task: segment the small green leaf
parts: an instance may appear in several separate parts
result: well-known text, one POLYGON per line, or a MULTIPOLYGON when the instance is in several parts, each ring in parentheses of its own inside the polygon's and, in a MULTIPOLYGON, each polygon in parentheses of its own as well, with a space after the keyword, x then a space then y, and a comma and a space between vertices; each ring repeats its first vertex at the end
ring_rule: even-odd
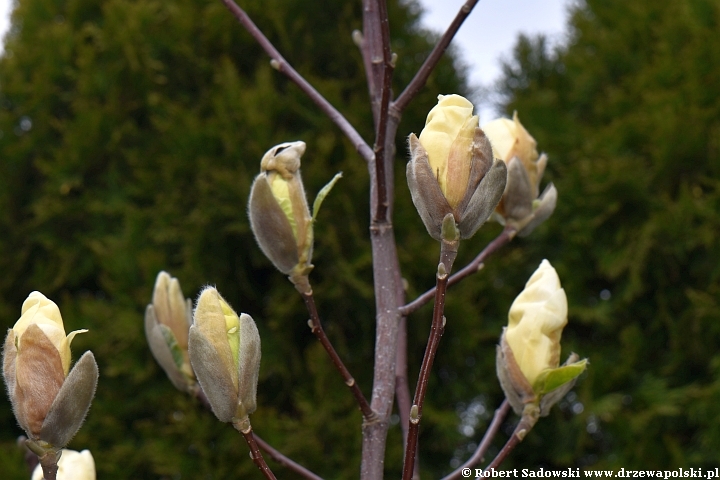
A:
POLYGON ((175 336, 170 328, 163 324, 159 324, 158 326, 169 349, 172 355, 174 363, 178 369, 181 369, 184 363, 183 355, 175 336))
POLYGON ((545 370, 537 379, 533 387, 534 391, 540 395, 544 395, 574 379, 582 373, 587 368, 587 358, 575 363, 553 369, 545 370))
POLYGON ((313 222, 317 215, 321 205, 325 198, 338 180, 342 177, 342 172, 339 172, 323 187, 317 195, 314 201, 313 206, 313 212, 312 216, 313 222))

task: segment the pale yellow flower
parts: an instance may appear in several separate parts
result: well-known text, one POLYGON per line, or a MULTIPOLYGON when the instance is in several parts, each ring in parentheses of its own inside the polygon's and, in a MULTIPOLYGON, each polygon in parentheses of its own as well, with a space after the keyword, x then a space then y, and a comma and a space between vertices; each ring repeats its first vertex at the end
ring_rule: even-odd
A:
POLYGON ((538 156, 537 143, 520 122, 516 111, 512 120, 505 118, 496 119, 484 125, 483 129, 491 142, 494 156, 505 161, 508 169, 507 182, 504 192, 495 212, 495 218, 503 225, 510 224, 520 237, 527 236, 553 213, 557 200, 557 190, 551 182, 540 195, 540 183, 547 164, 547 155, 538 156))
POLYGON ((539 158, 536 141, 519 121, 518 114, 514 112, 513 119, 501 118, 489 122, 482 127, 492 144, 494 156, 503 160, 507 163, 514 157, 518 157, 525 167, 530 179, 531 185, 535 186, 534 198, 538 195, 537 187, 544 171, 546 164, 546 158, 539 158))
POLYGON ((561 288, 560 280, 555 270, 547 260, 543 260, 539 267, 528 281, 524 289, 512 304, 509 314, 509 322, 505 335, 516 362, 529 384, 533 385, 535 381, 543 371, 558 367, 560 362, 560 342, 562 331, 567 322, 567 300, 564 289, 561 288))
POLYGON ((493 158, 491 146, 485 134, 478 126, 478 116, 472 115, 473 105, 468 100, 458 95, 440 95, 436 106, 429 112, 425 127, 418 138, 415 134, 409 134, 409 145, 411 157, 406 169, 407 179, 413 202, 430 235, 439 241, 442 235, 443 222, 453 220, 455 225, 445 232, 461 239, 471 237, 488 218, 498 203, 505 188, 507 173, 505 162, 493 158))
POLYGON ((430 166, 450 206, 454 208, 458 205, 465 195, 468 185, 470 174, 472 155, 471 148, 476 129, 478 125, 478 116, 472 114, 474 108, 471 102, 459 95, 439 95, 437 105, 431 109, 427 117, 425 128, 421 132, 419 138, 420 143, 427 153, 430 166))

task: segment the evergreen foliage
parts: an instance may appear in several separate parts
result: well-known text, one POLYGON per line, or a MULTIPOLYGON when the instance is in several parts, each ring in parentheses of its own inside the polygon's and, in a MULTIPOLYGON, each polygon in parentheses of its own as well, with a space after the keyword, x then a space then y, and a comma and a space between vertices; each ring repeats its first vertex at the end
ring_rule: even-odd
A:
POLYGON ((720 459, 720 424, 718 366, 720 269, 719 242, 720 215, 720 4, 712 0, 688 0, 673 2, 589 0, 573 10, 568 46, 552 49, 545 38, 520 38, 512 61, 505 64, 502 87, 505 111, 518 110, 524 123, 550 157, 549 174, 559 190, 558 207, 545 228, 527 241, 533 257, 549 257, 558 271, 569 297, 570 321, 563 341, 590 358, 591 368, 575 390, 584 409, 578 407, 571 423, 553 425, 542 420, 513 458, 515 464, 641 468, 716 467, 720 459))
MULTIPOLYGON (((142 318, 157 272, 164 268, 180 279, 186 296, 195 297, 203 284, 214 284, 234 307, 255 317, 263 339, 263 358, 255 430, 278 449, 328 478, 350 478, 359 471, 361 417, 343 384, 307 327, 305 307, 291 284, 266 261, 252 237, 245 210, 249 188, 265 150, 280 142, 303 139, 308 145, 303 164, 304 181, 310 198, 338 171, 344 171, 342 182, 327 200, 318 220, 313 284, 328 333, 367 395, 372 381, 374 307, 368 237, 367 167, 341 133, 296 87, 272 69, 266 56, 219 1, 23 0, 18 3, 0 66, 0 255, 0 318, 7 329, 17 320, 24 297, 38 289, 59 304, 68 329, 89 328, 90 334, 73 342, 74 357, 91 348, 100 366, 100 385, 87 421, 69 448, 90 448, 97 461, 99 478, 229 478, 258 475, 241 436, 171 385, 151 356, 144 339, 142 318)), ((367 139, 372 137, 372 121, 361 56, 350 35, 362 26, 359 2, 249 0, 241 4, 286 57, 328 100, 338 107, 367 139)), ((394 50, 399 57, 395 88, 397 92, 408 83, 435 41, 418 26, 419 7, 412 3, 389 2, 394 50)), ((463 82, 447 58, 425 90, 406 113, 404 123, 419 131, 437 93, 463 91, 463 82)), ((20 434, 5 394, 0 397, 0 461, 4 478, 28 478, 14 439, 20 434)), ((405 142, 398 138, 398 190, 403 190, 405 142)), ((397 205, 405 218, 415 218, 408 193, 397 205)), ((399 472, 401 446, 397 426, 391 454, 399 472)))
MULTIPOLYGON (((73 342, 75 355, 92 348, 100 366, 99 390, 86 422, 69 448, 93 450, 100 478, 260 478, 239 435, 170 384, 149 353, 142 330, 142 314, 158 271, 164 268, 180 279, 186 296, 194 297, 204 283, 214 284, 234 308, 254 316, 263 340, 263 357, 254 430, 278 449, 327 478, 354 478, 359 470, 361 416, 306 324, 307 314, 291 284, 272 268, 252 239, 245 212, 248 190, 263 153, 276 143, 298 139, 308 143, 302 174, 310 198, 340 169, 345 175, 323 206, 316 229, 313 286, 327 332, 366 395, 370 392, 374 334, 372 272, 368 242, 367 169, 340 132, 295 86, 271 69, 265 55, 218 1, 19 0, 0 69, 0 322, 11 327, 28 292, 39 289, 59 304, 68 329, 90 328, 73 342)), ((425 404, 419 444, 423 475, 435 478, 451 471, 448 459, 465 460, 503 398, 495 374, 495 347, 510 304, 543 257, 554 263, 568 295, 571 318, 563 339, 564 355, 574 350, 592 362, 573 393, 536 426, 503 467, 675 468, 716 466, 720 461, 719 296, 720 292, 720 90, 720 6, 713 0, 650 1, 588 0, 574 8, 566 45, 553 49, 544 38, 520 38, 501 85, 507 115, 514 110, 550 158, 546 180, 556 184, 560 196, 554 216, 525 239, 517 239, 490 258, 483 271, 449 290, 446 327, 425 404)), ((372 136, 362 61, 349 33, 360 28, 360 2, 249 0, 241 4, 297 70, 348 117, 366 139, 372 136)), ((433 285, 438 249, 413 209, 404 179, 405 139, 398 138, 395 225, 409 300, 433 285)), ((410 79, 433 42, 417 25, 418 9, 412 2, 389 2, 393 49, 399 56, 394 88, 397 93, 410 79)), ((418 133, 438 93, 464 92, 463 75, 446 60, 405 114, 399 134, 418 133)), ((28 478, 14 439, 20 434, 5 396, 0 396, 0 464, 7 479, 28 478)), ((431 310, 428 305, 408 318, 410 384, 414 386, 427 337, 431 310)), ((467 264, 501 229, 494 223, 461 245, 456 266, 467 264)), ((398 478, 402 457, 400 428, 390 429, 386 474, 398 478)), ((517 417, 510 415, 487 457, 500 449, 517 417)))

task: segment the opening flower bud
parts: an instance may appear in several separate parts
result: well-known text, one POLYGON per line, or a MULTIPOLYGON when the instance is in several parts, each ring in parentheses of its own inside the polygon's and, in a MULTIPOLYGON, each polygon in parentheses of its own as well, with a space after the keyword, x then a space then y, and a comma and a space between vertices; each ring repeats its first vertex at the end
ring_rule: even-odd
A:
POLYGON ((567 300, 556 271, 547 260, 543 260, 526 285, 510 307, 508 327, 504 329, 498 351, 498 375, 507 397, 516 412, 520 413, 524 405, 530 403, 540 403, 542 415, 546 414, 551 405, 541 403, 543 397, 558 388, 566 388, 560 397, 551 396, 556 401, 573 386, 575 378, 585 369, 586 360, 577 362, 577 356, 571 356, 572 362, 561 367, 559 363, 561 350, 560 343, 562 331, 567 322, 567 300))
POLYGON ((342 174, 338 173, 319 192, 314 202, 312 216, 309 210, 300 173, 300 161, 306 147, 305 142, 297 141, 277 145, 266 152, 261 161, 261 172, 252 183, 248 207, 251 228, 262 251, 271 261, 277 269, 286 274, 301 293, 305 293, 311 290, 308 280, 308 275, 313 267, 311 263, 313 247, 313 223, 324 199, 342 174))
POLYGON ((497 219, 503 224, 509 223, 514 226, 519 236, 524 237, 531 233, 534 228, 547 219, 554 210, 557 198, 557 191, 552 183, 539 195, 539 187, 547 162, 547 155, 538 156, 537 143, 520 122, 516 111, 512 120, 505 118, 496 119, 484 125, 483 129, 491 142, 494 156, 505 161, 508 167, 508 179, 502 198, 496 209, 497 219))
POLYGON ((413 133, 409 137, 411 159, 407 167, 407 178, 413 201, 430 235, 440 241, 443 218, 448 214, 452 214, 460 232, 460 238, 469 238, 485 222, 497 204, 505 187, 507 173, 504 162, 493 158, 491 146, 484 133, 478 126, 478 117, 472 115, 473 105, 460 95, 439 95, 437 104, 428 115, 425 127, 418 138, 413 133))
POLYGON ((188 332, 192 319, 192 305, 190 300, 184 297, 178 280, 162 270, 157 276, 153 292, 152 303, 147 306, 145 314, 145 331, 147 340, 153 355, 175 387, 182 391, 192 392, 196 387, 196 379, 189 360, 188 347, 188 332))
POLYGON ((76 330, 66 336, 62 319, 57 305, 39 292, 32 292, 23 304, 20 318, 8 332, 3 351, 3 374, 12 406, 17 420, 31 441, 42 441, 54 447, 63 447, 75 434, 84 420, 95 392, 98 375, 97 365, 91 352, 86 352, 70 370, 70 345, 74 336, 88 330, 76 330))
POLYGON ((238 315, 220 295, 215 288, 209 287, 201 291, 194 314, 194 322, 189 331, 189 353, 193 368, 217 418, 224 422, 244 419, 256 409, 256 394, 261 354, 259 333, 253 319, 247 314, 238 315))
POLYGON ((250 195, 248 209, 252 230, 262 251, 281 272, 289 275, 300 272, 308 273, 312 268, 311 262, 313 241, 312 217, 309 210, 300 174, 300 161, 306 147, 305 142, 298 141, 276 145, 266 152, 261 161, 261 172, 253 182, 250 195))

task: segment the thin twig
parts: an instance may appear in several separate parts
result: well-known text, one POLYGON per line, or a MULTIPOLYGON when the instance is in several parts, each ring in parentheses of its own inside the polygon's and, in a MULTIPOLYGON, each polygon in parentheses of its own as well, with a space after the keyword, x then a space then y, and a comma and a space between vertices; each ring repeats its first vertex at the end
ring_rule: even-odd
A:
POLYGON ((388 163, 386 157, 393 152, 387 152, 385 147, 388 123, 389 107, 391 96, 391 81, 394 68, 391 62, 391 57, 389 33, 389 24, 386 0, 376 0, 376 6, 380 27, 382 51, 382 62, 379 66, 382 70, 381 94, 378 119, 376 127, 376 140, 374 148, 375 156, 375 173, 377 180, 377 200, 374 218, 376 222, 384 223, 387 219, 388 207, 388 199, 386 167, 388 163))
POLYGON ((444 329, 444 314, 445 296, 448 279, 448 274, 445 270, 445 266, 441 263, 442 268, 438 268, 435 302, 431 329, 418 380, 410 416, 403 469, 402 480, 409 480, 413 477, 417 447, 419 426, 422 414, 423 405, 432 366, 444 329))
POLYGON ((539 417, 539 409, 537 405, 527 404, 519 422, 510 438, 497 455, 484 470, 485 473, 500 466, 500 465, 510 453, 525 437, 529 431, 533 428, 539 417))
POLYGON ((39 462, 41 466, 43 473, 43 480, 56 480, 58 471, 58 464, 59 456, 57 451, 49 451, 44 455, 39 458, 39 462))
POLYGON ((301 294, 311 318, 309 324, 313 333, 318 339, 330 357, 331 360, 343 378, 345 384, 349 387, 351 392, 355 398, 366 422, 370 422, 375 420, 376 416, 356 382, 338 355, 324 331, 319 318, 312 291, 301 294))
POLYGON ((243 419, 232 422, 233 426, 242 434, 246 441, 250 450, 250 455, 253 461, 267 480, 276 480, 275 476, 268 466, 264 459, 253 434, 253 431, 248 416, 243 419))
MULTIPOLYGON (((398 410, 403 438, 403 449, 407 445, 408 431, 409 427, 411 404, 407 367, 407 317, 401 317, 398 334, 396 365, 396 374, 395 391, 398 410)), ((417 455, 416 457, 413 479, 415 480, 419 478, 419 463, 417 455)))
POLYGON ((479 445, 471 457, 462 465, 448 475, 440 480, 458 480, 464 477, 462 474, 463 470, 471 468, 481 462, 487 450, 498 431, 505 417, 510 410, 510 406, 507 400, 504 400, 500 407, 495 412, 493 418, 479 445))
MULTIPOLYGON (((485 260, 490 255, 507 243, 513 238, 516 232, 513 227, 506 227, 502 232, 481 251, 469 264, 449 278, 448 286, 451 286, 468 276, 475 273, 481 269, 485 260)), ((433 287, 409 303, 400 308, 401 315, 408 315, 424 305, 435 296, 436 287, 433 287)))
MULTIPOLYGON (((323 479, 306 468, 294 461, 277 450, 257 435, 254 435, 254 438, 261 449, 267 453, 269 457, 276 461, 279 464, 300 475, 310 480, 323 480, 323 479)), ((211 410, 211 407, 206 395, 202 389, 198 384, 196 389, 192 390, 191 392, 203 405, 206 409, 211 410)))
POLYGON ((323 480, 322 478, 301 465, 295 462, 278 451, 258 436, 256 434, 254 437, 259 447, 271 458, 276 462, 281 465, 309 480, 323 480))
POLYGON ((271 58, 271 65, 286 76, 297 85, 340 129, 350 140, 360 155, 368 162, 372 161, 374 154, 372 149, 343 115, 288 63, 275 47, 249 17, 244 10, 237 5, 233 0, 221 0, 225 5, 271 58))
POLYGON ((462 24, 479 0, 468 0, 460 9, 455 18, 438 42, 415 76, 393 103, 391 107, 395 114, 400 115, 411 101, 424 86, 429 76, 436 66, 447 48, 462 24))

